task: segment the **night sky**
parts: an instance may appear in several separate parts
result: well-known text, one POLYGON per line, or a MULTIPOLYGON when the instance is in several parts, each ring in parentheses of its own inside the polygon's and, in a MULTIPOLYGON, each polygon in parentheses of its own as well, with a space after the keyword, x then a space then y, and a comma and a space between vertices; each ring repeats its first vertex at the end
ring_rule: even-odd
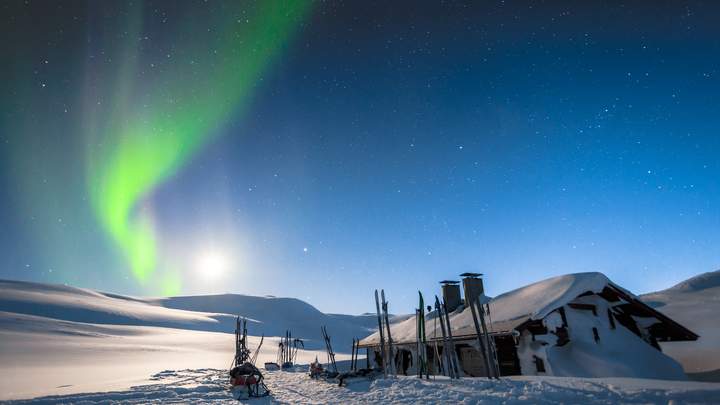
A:
POLYGON ((485 273, 487 293, 495 295, 547 277, 571 272, 600 271, 635 293, 657 290, 720 265, 720 4, 716 2, 517 1, 494 2, 202 2, 3 1, 0 6, 2 46, 0 118, 0 278, 59 283, 135 295, 230 293, 299 297, 327 312, 373 312, 372 289, 385 288, 393 312, 412 312, 418 289, 429 295, 440 291, 437 282, 470 270, 485 273))

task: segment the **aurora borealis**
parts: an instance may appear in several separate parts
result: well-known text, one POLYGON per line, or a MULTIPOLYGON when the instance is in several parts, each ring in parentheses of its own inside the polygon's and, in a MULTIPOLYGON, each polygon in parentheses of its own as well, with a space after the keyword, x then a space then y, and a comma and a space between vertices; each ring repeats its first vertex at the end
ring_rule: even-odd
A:
MULTIPOLYGON (((310 7, 307 1, 263 2, 243 5, 227 3, 206 13, 208 29, 203 32, 190 20, 167 28, 167 34, 187 40, 176 55, 166 54, 166 59, 174 58, 171 69, 155 75, 151 84, 142 70, 155 67, 154 56, 143 45, 153 27, 146 27, 150 4, 127 3, 114 10, 121 16, 115 23, 122 40, 104 43, 101 35, 99 45, 108 61, 117 61, 99 75, 88 74, 84 87, 93 89, 85 98, 103 98, 105 102, 87 103, 81 112, 84 121, 79 129, 86 141, 84 159, 86 186, 85 194, 98 224, 122 255, 134 279, 149 292, 178 295, 182 290, 181 277, 158 258, 157 237, 152 213, 143 202, 158 185, 178 172, 204 144, 217 135, 230 116, 241 117, 253 96, 253 90, 264 72, 291 39, 310 7)), ((31 161, 28 150, 16 153, 31 161)))
POLYGON ((719 6, 698 1, 657 5, 650 13, 639 4, 609 5, 603 2, 270 2, 256 1, 103 2, 79 1, 8 1, 0 5, 3 48, 0 149, 0 278, 36 280, 138 295, 165 295, 227 292, 299 297, 325 310, 353 312, 372 310, 363 292, 383 287, 399 307, 411 311, 418 289, 433 293, 437 281, 468 271, 485 272, 490 295, 563 272, 600 271, 636 292, 650 291, 720 266, 719 159, 720 33, 713 18, 719 6))
MULTIPOLYGON (((159 264, 157 260, 155 236, 152 220, 143 211, 135 212, 143 198, 162 181, 175 173, 225 122, 230 114, 242 111, 252 96, 252 89, 262 72, 287 40, 308 6, 306 2, 269 3, 260 2, 249 13, 245 20, 222 18, 214 26, 221 38, 213 43, 202 43, 202 48, 188 51, 189 63, 183 68, 172 72, 162 85, 152 89, 145 102, 150 108, 146 110, 134 108, 138 99, 129 94, 115 101, 113 111, 120 111, 119 116, 110 118, 111 126, 100 130, 101 136, 108 145, 98 158, 91 153, 88 176, 94 210, 103 227, 124 252, 134 275, 142 283, 146 283, 159 264), (195 60, 204 60, 204 65, 190 75, 185 71, 191 69, 195 60)), ((164 293, 180 293, 179 281, 170 273, 162 282, 164 293)), ((118 81, 117 94, 123 94, 123 89, 137 87, 123 79, 118 81)), ((131 34, 130 55, 142 32, 131 34)), ((121 77, 128 76, 121 71, 121 77)))

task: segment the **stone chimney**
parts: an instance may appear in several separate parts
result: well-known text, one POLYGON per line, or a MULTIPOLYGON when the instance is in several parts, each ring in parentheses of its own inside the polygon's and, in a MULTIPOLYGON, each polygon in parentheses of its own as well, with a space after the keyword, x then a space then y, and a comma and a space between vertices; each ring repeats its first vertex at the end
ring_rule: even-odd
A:
POLYGON ((467 272, 460 275, 462 279, 465 301, 465 305, 468 306, 473 302, 483 295, 484 289, 481 273, 471 273, 467 272))
POLYGON ((442 292, 443 300, 447 309, 448 313, 453 311, 461 305, 461 298, 459 282, 450 280, 444 280, 440 282, 442 286, 442 292))

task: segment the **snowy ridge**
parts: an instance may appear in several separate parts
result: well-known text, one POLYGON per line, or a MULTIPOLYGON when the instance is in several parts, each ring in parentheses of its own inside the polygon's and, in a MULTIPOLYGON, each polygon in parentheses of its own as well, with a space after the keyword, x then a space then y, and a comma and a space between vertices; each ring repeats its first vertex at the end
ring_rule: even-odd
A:
POLYGON ((661 343, 662 350, 680 362, 687 373, 706 373, 699 377, 720 381, 720 308, 720 270, 702 274, 679 283, 671 288, 640 296, 644 302, 699 334, 700 338, 694 342, 669 342, 661 343))
POLYGON ((686 292, 695 292, 720 287, 720 270, 716 271, 703 273, 699 275, 686 280, 679 283, 674 286, 657 293, 686 292))
POLYGON ((3 311, 70 321, 100 324, 159 326, 198 330, 220 330, 220 317, 211 314, 169 309, 151 304, 141 299, 111 294, 105 294, 86 289, 57 285, 4 280, 0 280, 0 310, 3 311))
MULTIPOLYGON (((372 331, 372 321, 376 320, 375 316, 329 315, 321 312, 311 305, 297 298, 263 297, 234 294, 222 294, 220 295, 185 296, 146 300, 150 303, 174 310, 181 310, 212 314, 213 318, 223 320, 224 314, 239 314, 252 321, 249 327, 254 335, 281 336, 289 329, 296 336, 307 340, 310 347, 323 347, 320 343, 320 326, 326 324, 339 349, 349 347, 354 337, 361 337, 372 331)), ((232 331, 234 327, 234 315, 225 315, 232 318, 230 324, 223 322, 224 331, 232 331)))
POLYGON ((202 331, 233 333, 236 315, 247 317, 250 321, 249 329, 253 335, 282 336, 289 328, 296 337, 307 339, 307 347, 316 348, 322 347, 320 336, 320 326, 326 324, 339 350, 349 349, 352 338, 366 336, 372 329, 372 322, 375 318, 370 316, 334 315, 324 314, 306 302, 293 298, 260 297, 232 294, 143 299, 66 286, 16 281, 0 280, 0 311, 82 323, 117 325, 153 326, 202 331))

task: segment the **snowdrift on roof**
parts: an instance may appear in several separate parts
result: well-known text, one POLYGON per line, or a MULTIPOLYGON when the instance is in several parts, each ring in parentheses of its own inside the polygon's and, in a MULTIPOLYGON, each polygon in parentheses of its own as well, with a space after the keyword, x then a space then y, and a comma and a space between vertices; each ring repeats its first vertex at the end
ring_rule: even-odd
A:
MULTIPOLYGON (((607 285, 611 284, 618 289, 622 288, 612 283, 604 274, 597 272, 589 272, 564 275, 551 278, 522 287, 503 294, 489 300, 491 319, 490 330, 494 332, 508 332, 518 325, 529 319, 541 319, 555 309, 571 301, 581 294, 588 291, 599 292, 607 285)), ((474 334, 474 326, 470 309, 465 307, 449 315, 454 334, 458 336, 474 334)), ((397 342, 414 342, 416 338, 416 331, 415 318, 413 317, 403 322, 393 325, 391 331, 393 339, 397 342)), ((439 326, 435 327, 435 315, 432 313, 426 317, 426 333, 428 337, 441 336, 439 326)), ((379 336, 376 332, 362 340, 362 344, 370 345, 379 343, 379 336)))

